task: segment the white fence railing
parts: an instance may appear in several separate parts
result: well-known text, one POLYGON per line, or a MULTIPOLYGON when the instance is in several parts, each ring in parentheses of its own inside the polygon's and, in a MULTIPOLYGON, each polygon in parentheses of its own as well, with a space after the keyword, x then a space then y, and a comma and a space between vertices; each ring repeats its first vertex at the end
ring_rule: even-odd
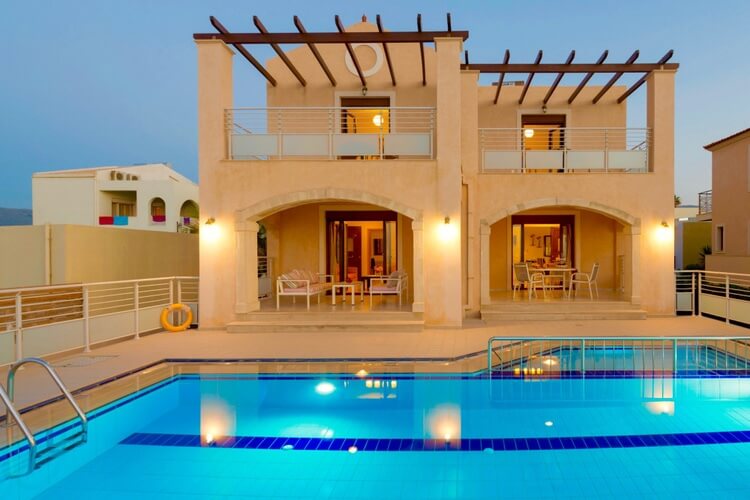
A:
POLYGON ((226 127, 228 138, 228 158, 238 160, 309 159, 397 159, 434 158, 435 109, 426 107, 350 108, 326 107, 278 107, 274 108, 247 108, 229 109, 225 111, 226 127))
POLYGON ((676 275, 676 309, 678 313, 690 313, 694 315, 703 315, 722 319, 727 322, 750 325, 750 274, 726 273, 695 270, 677 270, 676 275))
POLYGON ((483 172, 492 173, 563 172, 649 172, 648 155, 651 137, 649 128, 539 128, 527 127, 525 128, 479 128, 480 154, 483 172))
POLYGON ((125 337, 137 337, 142 333, 160 329, 160 313, 164 307, 177 302, 185 303, 193 309, 194 323, 198 321, 198 277, 165 277, 149 279, 63 285, 0 290, 0 365, 7 364, 25 357, 43 356, 80 348, 87 352, 93 344, 125 337))

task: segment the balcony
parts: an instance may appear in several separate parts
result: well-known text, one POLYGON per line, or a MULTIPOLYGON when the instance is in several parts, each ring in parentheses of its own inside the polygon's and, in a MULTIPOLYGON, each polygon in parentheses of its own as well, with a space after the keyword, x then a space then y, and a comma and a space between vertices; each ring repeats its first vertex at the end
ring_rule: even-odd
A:
POLYGON ((698 194, 699 198, 699 208, 698 215, 708 215, 712 213, 712 190, 707 190, 698 194))
POLYGON ((228 143, 227 157, 232 160, 287 160, 354 159, 359 160, 434 159, 435 108, 426 107, 350 108, 322 107, 281 107, 275 108, 246 108, 225 110, 228 143))
POLYGON ((641 173, 649 171, 648 157, 651 135, 648 128, 480 128, 479 136, 481 169, 485 173, 527 173, 610 172, 641 173))

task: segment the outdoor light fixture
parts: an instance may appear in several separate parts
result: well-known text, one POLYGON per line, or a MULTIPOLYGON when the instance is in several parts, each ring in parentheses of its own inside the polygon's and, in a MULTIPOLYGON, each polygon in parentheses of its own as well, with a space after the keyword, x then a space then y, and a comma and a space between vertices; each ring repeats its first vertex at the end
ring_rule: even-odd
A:
POLYGON ((220 229, 214 217, 209 217, 205 222, 200 232, 203 238, 207 241, 212 243, 218 240, 220 236, 220 229))
POLYGON ((445 216, 443 220, 443 224, 439 224, 437 228, 437 233, 439 240, 446 243, 455 240, 458 236, 458 228, 453 223, 452 225, 450 216, 445 216))
POLYGON ((655 231, 655 239, 660 243, 667 243, 673 239, 673 235, 670 226, 668 222, 663 219, 660 224, 655 231))
POLYGON ((528 128, 524 130, 524 135, 526 138, 530 138, 534 137, 535 132, 534 129, 532 129, 528 128))
POLYGON ((362 96, 366 96, 368 91, 367 87, 365 86, 363 86, 361 90, 362 96))
POLYGON ((450 217, 448 216, 447 215, 444 219, 444 224, 450 224, 450 217))
POLYGON ((667 228, 669 228, 669 224, 665 221, 664 220, 661 222, 661 226, 667 228))
POLYGON ((373 118, 373 124, 377 127, 381 127, 383 123, 383 119, 382 115, 378 114, 376 114, 373 118))
POLYGON ((335 390, 335 386, 329 382, 321 382, 315 386, 315 391, 317 394, 326 396, 332 394, 335 390))

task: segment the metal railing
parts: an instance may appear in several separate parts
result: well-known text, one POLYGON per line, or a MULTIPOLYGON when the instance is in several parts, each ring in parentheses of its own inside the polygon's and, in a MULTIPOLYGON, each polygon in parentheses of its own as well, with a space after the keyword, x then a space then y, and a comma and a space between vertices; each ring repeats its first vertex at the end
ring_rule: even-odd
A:
POLYGON ((225 110, 226 128, 228 143, 227 158, 237 160, 320 159, 397 159, 434 158, 435 108, 425 107, 352 108, 330 107, 274 107, 270 108, 241 108, 225 110))
POLYGON ((738 324, 750 327, 750 274, 731 273, 697 270, 676 270, 675 274, 676 284, 676 309, 678 313, 689 313, 693 315, 702 315, 722 319, 726 322, 738 324))
POLYGON ((194 315, 197 319, 198 277, 165 277, 151 279, 116 281, 0 290, 0 366, 30 356, 42 356, 79 348, 88 351, 92 344, 130 336, 137 338, 142 333, 160 328, 159 315, 164 307, 177 302, 187 303, 195 308, 194 315))
POLYGON ((479 142, 482 171, 495 173, 564 172, 584 171, 589 172, 649 172, 648 158, 651 141, 651 131, 647 128, 527 128, 479 128, 479 142))
MULTIPOLYGON (((9 435, 8 445, 12 444, 10 437, 11 428, 9 424, 11 415, 18 425, 28 443, 29 451, 28 469, 25 474, 31 473, 38 466, 37 442, 14 405, 15 383, 15 376, 18 369, 29 363, 38 365, 44 368, 62 393, 64 397, 72 407, 81 423, 81 432, 65 439, 62 444, 65 449, 86 442, 88 438, 88 419, 54 369, 44 360, 37 358, 24 358, 16 362, 11 366, 7 376, 7 394, 0 386, 0 397, 6 406, 6 424, 9 435)), ((55 449, 49 448, 41 453, 55 449)))
POLYGON ((487 342, 487 367, 490 374, 506 377, 540 378, 561 376, 566 374, 591 375, 599 374, 616 375, 651 374, 656 375, 679 375, 710 372, 717 374, 733 374, 748 375, 750 368, 750 337, 547 337, 543 338, 493 336, 487 342))
POLYGON ((712 190, 708 190, 703 192, 698 193, 699 204, 699 215, 712 213, 712 190))

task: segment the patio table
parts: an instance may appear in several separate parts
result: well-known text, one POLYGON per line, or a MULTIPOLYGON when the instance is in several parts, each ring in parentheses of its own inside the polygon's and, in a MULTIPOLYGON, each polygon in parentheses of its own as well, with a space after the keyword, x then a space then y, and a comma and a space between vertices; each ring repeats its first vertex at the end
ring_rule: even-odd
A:
POLYGON ((355 296, 357 287, 359 287, 360 293, 360 301, 364 302, 364 283, 361 281, 354 281, 350 282, 337 282, 332 285, 332 305, 336 305, 337 290, 342 290, 342 295, 343 301, 345 304, 347 289, 351 294, 351 304, 355 305, 355 296))
POLYGON ((562 276, 562 281, 561 285, 553 285, 549 287, 553 288, 561 288, 564 292, 566 288, 565 286, 566 280, 569 284, 571 282, 571 278, 573 273, 577 272, 577 268, 571 267, 530 267, 529 271, 533 274, 533 273, 540 272, 544 274, 546 279, 547 279, 553 276, 553 272, 556 273, 560 273, 562 276))

